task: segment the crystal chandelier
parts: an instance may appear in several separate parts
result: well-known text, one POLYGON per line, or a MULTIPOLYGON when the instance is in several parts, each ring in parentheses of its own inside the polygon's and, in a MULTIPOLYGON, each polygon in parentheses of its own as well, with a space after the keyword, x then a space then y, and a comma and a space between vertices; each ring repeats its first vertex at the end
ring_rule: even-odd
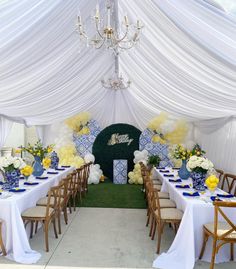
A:
POLYGON ((104 88, 115 90, 115 91, 120 90, 126 89, 130 87, 131 82, 129 79, 126 83, 123 78, 121 74, 120 76, 116 71, 114 76, 110 78, 105 81, 103 78, 101 81, 101 83, 104 88))
POLYGON ((96 49, 99 49, 105 46, 106 48, 111 49, 117 54, 122 50, 126 50, 130 49, 135 46, 138 42, 140 38, 141 29, 144 28, 139 19, 135 24, 129 24, 128 16, 124 16, 124 20, 122 24, 118 26, 118 0, 113 0, 115 4, 114 8, 110 1, 106 1, 106 12, 105 18, 101 18, 98 3, 96 6, 96 11, 93 17, 95 26, 96 34, 91 38, 89 38, 85 30, 80 13, 78 15, 78 19, 76 27, 77 32, 79 33, 80 39, 96 49), (118 29, 124 29, 123 31, 119 31, 118 29))

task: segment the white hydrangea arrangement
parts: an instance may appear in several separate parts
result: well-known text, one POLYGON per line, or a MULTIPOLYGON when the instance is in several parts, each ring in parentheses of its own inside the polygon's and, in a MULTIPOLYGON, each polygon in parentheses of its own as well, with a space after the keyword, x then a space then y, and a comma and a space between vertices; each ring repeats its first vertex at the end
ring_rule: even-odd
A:
POLYGON ((0 158, 0 169, 4 172, 9 171, 9 172, 14 170, 15 169, 19 169, 19 170, 25 167, 26 165, 26 164, 23 160, 23 159, 19 157, 5 156, 0 158))
POLYGON ((206 173, 212 170, 213 170, 214 165, 213 164, 210 160, 204 157, 192 156, 187 163, 187 167, 188 171, 193 172, 199 172, 206 173))

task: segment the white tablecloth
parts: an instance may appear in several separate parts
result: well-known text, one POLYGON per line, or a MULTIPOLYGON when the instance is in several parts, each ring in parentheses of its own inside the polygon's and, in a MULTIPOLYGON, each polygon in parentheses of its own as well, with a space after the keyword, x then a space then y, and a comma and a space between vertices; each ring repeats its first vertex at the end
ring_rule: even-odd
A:
MULTIPOLYGON (((201 250, 203 239, 203 224, 214 221, 214 207, 210 201, 210 194, 208 191, 199 198, 190 197, 186 197, 181 193, 190 189, 178 189, 174 186, 177 184, 191 184, 192 182, 190 179, 186 180, 182 180, 182 183, 171 183, 168 178, 163 175, 169 173, 161 173, 158 169, 154 169, 153 176, 160 179, 163 183, 161 191, 169 192, 171 200, 175 201, 178 209, 181 209, 184 213, 180 226, 173 242, 167 253, 163 253, 159 256, 156 259, 153 263, 153 267, 163 269, 193 269, 195 262, 198 258, 201 250)), ((216 256, 216 263, 229 261, 230 257, 229 243, 221 248, 216 256)), ((202 260, 210 262, 211 258, 212 240, 209 238, 202 260)), ((225 212, 236 218, 235 209, 231 209, 225 212)), ((178 178, 177 171, 171 171, 169 172, 175 174, 175 179, 178 178)), ((217 190, 218 193, 224 193, 220 190, 217 190)), ((236 256, 236 249, 235 254, 236 256)))
POLYGON ((26 188, 26 192, 12 193, 11 192, 12 196, 4 199, 5 195, 9 193, 3 192, 0 198, 0 218, 4 220, 3 231, 3 237, 5 244, 6 249, 8 254, 6 257, 17 262, 22 263, 28 264, 35 263, 41 258, 41 254, 37 252, 32 250, 29 244, 28 235, 26 231, 21 217, 21 213, 28 208, 35 206, 37 201, 42 197, 46 196, 47 193, 50 187, 55 185, 63 178, 69 173, 73 171, 73 167, 67 168, 63 171, 56 171, 59 173, 55 175, 46 174, 48 173, 45 170, 44 175, 50 177, 45 180, 41 180, 35 179, 32 175, 29 180, 40 182, 38 185, 30 186, 23 185, 26 180, 20 180, 20 188, 26 188))

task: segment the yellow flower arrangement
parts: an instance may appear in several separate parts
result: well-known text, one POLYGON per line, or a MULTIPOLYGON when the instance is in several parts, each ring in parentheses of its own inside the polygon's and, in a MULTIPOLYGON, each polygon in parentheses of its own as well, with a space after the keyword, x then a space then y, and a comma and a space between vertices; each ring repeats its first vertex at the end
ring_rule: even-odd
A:
POLYGON ((23 168, 22 168, 20 172, 22 172, 20 173, 26 177, 29 177, 33 172, 33 167, 28 165, 27 165, 23 168))
POLYGON ((90 114, 87 112, 82 112, 66 120, 65 122, 68 126, 70 128, 76 133, 79 135, 86 135, 90 133, 89 127, 87 126, 91 118, 90 114))
POLYGON ((47 169, 50 167, 51 163, 51 159, 47 158, 44 158, 42 162, 44 168, 47 169))
POLYGON ((219 177, 218 179, 215 175, 211 175, 206 179, 205 183, 210 191, 214 191, 216 189, 219 182, 219 177))

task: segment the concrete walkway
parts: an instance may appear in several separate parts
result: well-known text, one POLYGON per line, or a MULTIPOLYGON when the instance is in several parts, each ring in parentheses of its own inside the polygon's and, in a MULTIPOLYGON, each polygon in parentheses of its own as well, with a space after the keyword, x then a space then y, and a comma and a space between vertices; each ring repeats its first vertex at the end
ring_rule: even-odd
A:
MULTIPOLYGON (((30 240, 31 247, 41 253, 42 257, 36 265, 25 265, 17 264, 0 256, 0 269, 19 269, 23 268, 32 269, 59 269, 67 268, 71 269, 80 268, 151 268, 152 262, 155 258, 156 240, 151 241, 148 235, 149 229, 145 227, 146 215, 146 210, 138 209, 119 209, 97 208, 81 208, 70 216, 70 222, 67 226, 63 225, 63 233, 58 239, 54 239, 52 230, 50 233, 50 253, 45 253, 44 239, 42 230, 39 230, 37 234, 30 240)), ((161 251, 166 251, 169 247, 174 237, 173 230, 167 227, 162 242, 162 247, 161 251)), ((236 269, 236 263, 225 263, 220 265, 216 265, 214 269, 236 269)), ((209 263, 198 262, 194 269, 205 269, 209 268, 209 263)))

